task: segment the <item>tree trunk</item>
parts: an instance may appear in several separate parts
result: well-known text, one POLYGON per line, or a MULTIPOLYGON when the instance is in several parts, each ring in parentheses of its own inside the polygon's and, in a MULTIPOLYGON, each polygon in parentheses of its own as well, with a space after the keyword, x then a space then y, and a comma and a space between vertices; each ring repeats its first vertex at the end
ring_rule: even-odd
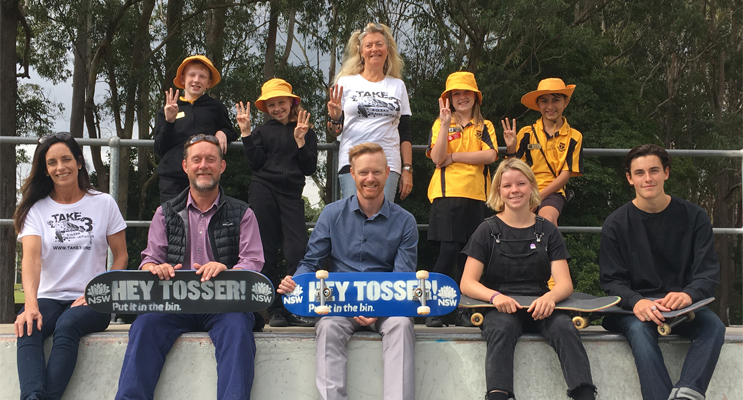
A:
MULTIPOLYGON (((185 56, 182 35, 177 34, 170 37, 166 45, 165 56, 165 72, 162 93, 173 87, 173 81, 180 63, 185 56)), ((166 20, 168 35, 174 30, 180 30, 174 26, 182 17, 183 9, 183 0, 171 0, 167 2, 167 13, 166 20)))
POLYGON ((287 39, 285 49, 277 69, 282 72, 285 69, 288 62, 288 59, 291 54, 291 50, 293 45, 295 24, 296 20, 296 10, 292 9, 289 13, 289 21, 287 29, 287 39))
POLYGON ((280 0, 270 0, 270 11, 267 42, 265 57, 264 72, 264 80, 268 80, 275 77, 275 64, 276 40, 278 27, 279 9, 280 0))
MULTIPOLYGON (((0 98, 0 136, 16 136, 17 121, 15 112, 17 91, 16 68, 16 41, 20 16, 18 0, 1 0, 0 5, 0 92, 4 94, 0 98)), ((0 225, 0 323, 12 323, 15 319, 14 290, 16 259, 16 238, 13 227, 9 225, 0 225)), ((7 219, 12 218, 16 205, 16 178, 15 145, 11 144, 0 145, 0 175, 4 177, 0 182, 0 218, 7 219)))
MULTIPOLYGON (((212 62, 217 70, 221 72, 223 70, 224 50, 224 36, 226 8, 217 8, 207 11, 206 32, 206 48, 207 56, 212 62)), ((221 91, 219 85, 217 87, 210 89, 210 95, 216 99, 220 98, 221 91)), ((225 4, 225 0, 217 0, 214 5, 225 4)))
POLYGON ((87 84, 89 57, 89 49, 90 45, 88 32, 91 21, 91 17, 89 12, 91 0, 82 0, 81 5, 80 12, 78 16, 78 28, 76 40, 73 47, 74 61, 74 66, 73 73, 70 126, 70 132, 74 138, 82 138, 83 134, 85 115, 85 92, 87 84))

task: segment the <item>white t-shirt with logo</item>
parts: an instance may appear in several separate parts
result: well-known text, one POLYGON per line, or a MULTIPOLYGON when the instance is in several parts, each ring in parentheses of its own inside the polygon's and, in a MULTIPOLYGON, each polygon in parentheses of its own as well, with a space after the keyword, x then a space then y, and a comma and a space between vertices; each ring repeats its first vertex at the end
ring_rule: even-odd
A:
POLYGON ((115 201, 109 194, 94 192, 86 193, 82 199, 72 204, 59 204, 48 196, 34 204, 29 211, 22 230, 18 236, 18 240, 25 236, 39 236, 41 240, 41 274, 37 297, 64 301, 76 299, 82 295, 87 284, 95 275, 106 271, 106 261, 108 245, 107 237, 125 229, 126 225, 115 201))
POLYGON ((339 157, 339 170, 349 164, 348 159, 349 150, 356 145, 367 142, 373 142, 378 144, 384 149, 391 171, 401 173, 400 137, 398 127, 401 115, 411 115, 411 111, 406 87, 402 80, 386 76, 381 82, 371 82, 358 75, 340 77, 337 84, 343 87, 342 107, 344 112, 344 124, 340 142, 339 157))

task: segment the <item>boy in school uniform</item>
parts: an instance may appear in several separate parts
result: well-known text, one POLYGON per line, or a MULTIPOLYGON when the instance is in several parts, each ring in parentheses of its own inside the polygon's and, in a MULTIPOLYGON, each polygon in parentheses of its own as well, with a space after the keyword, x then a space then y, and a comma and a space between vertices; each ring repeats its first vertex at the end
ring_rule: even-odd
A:
POLYGON ((548 78, 540 81, 537 90, 530 92, 523 96, 521 102, 527 107, 541 113, 541 117, 534 123, 521 129, 516 134, 516 123, 514 118, 511 122, 507 119, 501 121, 504 129, 504 138, 507 148, 506 157, 517 157, 529 164, 536 177, 542 204, 537 213, 557 226, 560 214, 573 194, 564 188, 570 178, 583 175, 583 157, 582 146, 583 138, 581 132, 571 127, 563 113, 570 101, 575 85, 566 85, 560 78, 548 78))

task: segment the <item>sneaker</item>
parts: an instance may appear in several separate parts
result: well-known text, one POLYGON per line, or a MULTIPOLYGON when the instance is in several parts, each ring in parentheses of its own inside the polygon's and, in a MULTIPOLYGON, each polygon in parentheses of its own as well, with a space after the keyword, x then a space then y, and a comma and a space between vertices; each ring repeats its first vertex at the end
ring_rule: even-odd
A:
POLYGON ((456 311, 455 322, 456 327, 457 326, 468 327, 472 327, 476 326, 472 323, 470 314, 464 309, 460 309, 456 311))
POLYGON ((437 317, 428 317, 427 316, 425 325, 428 327, 442 327, 445 325, 444 324, 441 318, 437 317))
POLYGON ((304 327, 314 327, 316 323, 316 318, 306 317, 296 315, 292 313, 288 313, 286 316, 286 320, 287 320, 289 325, 293 326, 304 327))
POLYGON ((270 312, 269 321, 269 325, 272 327, 286 327, 289 325, 287 320, 282 314, 282 309, 277 309, 270 312))

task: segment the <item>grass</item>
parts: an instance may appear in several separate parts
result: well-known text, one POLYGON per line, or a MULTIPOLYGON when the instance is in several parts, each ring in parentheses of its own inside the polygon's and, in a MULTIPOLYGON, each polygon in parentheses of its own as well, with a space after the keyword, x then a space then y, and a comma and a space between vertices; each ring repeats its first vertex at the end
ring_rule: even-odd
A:
POLYGON ((21 289, 22 285, 20 284, 15 284, 14 287, 14 291, 15 303, 18 304, 24 304, 25 302, 25 297, 24 293, 21 289))

